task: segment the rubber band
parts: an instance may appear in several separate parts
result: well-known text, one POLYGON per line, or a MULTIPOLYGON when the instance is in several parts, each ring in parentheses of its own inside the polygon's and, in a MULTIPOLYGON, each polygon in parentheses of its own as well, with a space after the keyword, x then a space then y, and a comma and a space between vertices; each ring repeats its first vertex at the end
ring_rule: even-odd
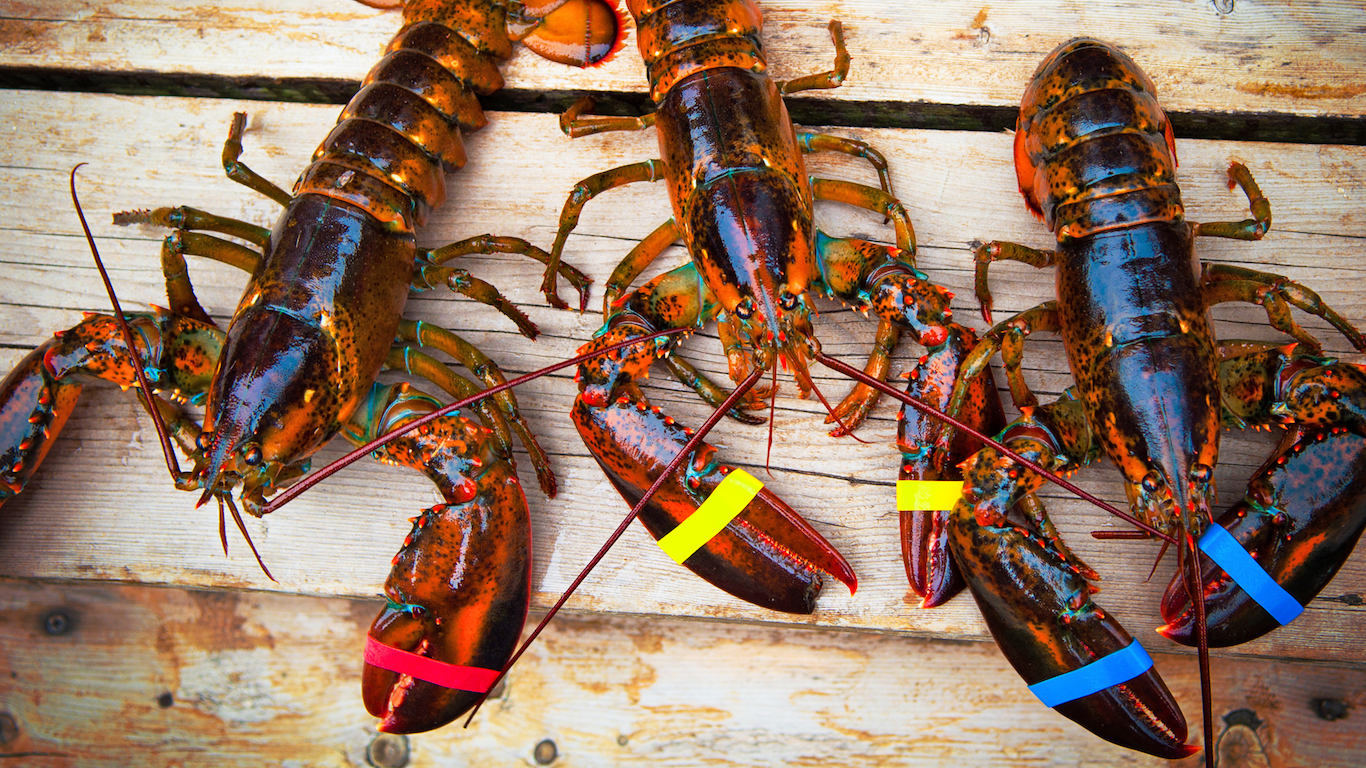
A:
POLYGON ((469 666, 454 665, 385 645, 367 633, 364 657, 364 662, 374 666, 447 688, 477 693, 487 693, 501 671, 469 666))
POLYGON ((951 511, 962 496, 963 481, 934 481, 898 480, 896 488, 897 504, 897 511, 951 511))
POLYGON ((659 547, 676 562, 681 564, 724 529, 763 488, 763 483, 744 470, 736 468, 727 474, 699 508, 670 532, 658 540, 659 547))
POLYGON ((1144 673, 1153 666, 1153 660, 1136 640, 1125 648, 1095 660, 1081 667, 1029 686, 1030 690, 1048 707, 1056 707, 1126 682, 1144 673))
POLYGON ((1199 547, 1220 567, 1255 601, 1260 605, 1281 625, 1286 625, 1299 616, 1304 610, 1303 606, 1273 579, 1262 567, 1222 525, 1214 524, 1209 527, 1199 541, 1199 547))

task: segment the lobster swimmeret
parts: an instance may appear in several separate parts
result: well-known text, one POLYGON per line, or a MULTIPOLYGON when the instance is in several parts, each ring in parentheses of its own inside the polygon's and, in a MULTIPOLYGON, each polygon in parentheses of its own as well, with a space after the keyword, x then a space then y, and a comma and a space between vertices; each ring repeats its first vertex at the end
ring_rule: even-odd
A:
MULTIPOLYGON (((113 317, 95 315, 37 348, 0 385, 0 502, 20 492, 47 453, 89 379, 136 387, 135 368, 145 367, 151 388, 206 407, 203 429, 161 398, 148 398, 194 466, 175 475, 177 487, 217 499, 242 527, 237 504, 259 516, 267 495, 306 472, 311 454, 338 434, 359 444, 435 410, 439 402, 409 386, 374 383, 382 367, 406 371, 460 398, 480 389, 421 350, 428 347, 450 355, 492 387, 504 378, 490 359, 451 332, 402 319, 408 292, 444 286, 499 309, 532 338, 536 327, 491 286, 444 262, 472 252, 519 253, 548 262, 549 255, 521 241, 484 236, 430 251, 416 247, 414 232, 446 198, 445 175, 465 164, 461 134, 486 124, 476 98, 502 87, 497 66, 517 39, 545 57, 582 67, 605 59, 619 42, 616 11, 601 0, 550 0, 538 3, 408 1, 401 28, 289 195, 239 163, 245 115, 236 115, 222 158, 229 176, 286 206, 273 230, 185 208, 117 214, 116 223, 151 223, 175 228, 162 250, 170 309, 134 316, 136 365, 113 317), (218 329, 194 296, 184 264, 187 253, 238 266, 253 275, 228 330, 218 329), (229 234, 254 244, 260 252, 205 233, 229 234)), ((529 604, 530 517, 511 457, 511 433, 516 432, 531 456, 543 491, 553 496, 556 484, 546 455, 533 439, 509 392, 474 408, 483 424, 452 413, 376 451, 378 459, 422 470, 440 489, 446 501, 420 514, 384 586, 389 602, 369 631, 373 642, 451 665, 499 670, 512 651, 529 604)), ((438 728, 471 706, 481 692, 449 688, 366 663, 363 698, 383 730, 409 732, 438 728)), ((583 292, 588 279, 568 267, 561 272, 583 292)))
MULTIPOLYGON (((605 326, 584 352, 667 328, 699 328, 715 318, 733 381, 753 383, 754 374, 790 367, 803 397, 814 390, 808 364, 821 356, 810 319, 812 291, 876 312, 880 324, 868 372, 885 379, 890 351, 905 328, 929 348, 946 343, 949 295, 914 269, 914 232, 903 206, 883 188, 806 177, 804 152, 835 151, 865 158, 881 171, 886 163, 862 142, 794 129, 783 102, 784 93, 840 85, 849 67, 838 22, 830 23, 837 53, 835 70, 780 84, 768 77, 760 43, 761 12, 752 1, 719 2, 628 0, 657 111, 643 118, 586 117, 580 104, 561 119, 570 136, 656 127, 662 157, 599 173, 579 183, 566 204, 552 254, 558 256, 586 201, 605 190, 640 181, 665 181, 675 214, 625 257, 606 284, 605 326), (896 228, 897 248, 824 235, 812 226, 814 201, 836 200, 887 216, 896 228), (629 285, 672 243, 682 240, 692 259, 628 294, 629 285)), ((677 338, 581 364, 573 418, 586 445, 625 499, 634 505, 693 435, 647 402, 637 383, 660 357, 676 377, 716 407, 725 392, 676 355, 677 338)), ((723 531, 682 562, 720 588, 764 607, 803 613, 812 612, 824 570, 854 588, 853 575, 842 558, 784 503, 765 488, 723 531)), ((682 476, 669 479, 639 514, 656 539, 669 534, 700 507, 730 470, 705 442, 687 460, 682 476)), ((877 393, 860 386, 830 414, 843 434, 862 422, 877 393)), ((742 408, 765 407, 766 391, 746 393, 742 408)), ((753 423, 758 421, 736 408, 730 416, 753 423)))
MULTIPOLYGON (((1281 276, 1197 261, 1193 247, 1197 235, 1259 240, 1271 226, 1270 206, 1243 165, 1229 168, 1230 188, 1239 184, 1248 196, 1254 217, 1240 222, 1196 224, 1186 221, 1175 179, 1175 142, 1152 83, 1130 58, 1106 43, 1082 38, 1060 46, 1041 65, 1024 95, 1015 140, 1015 166, 1027 205, 1057 235, 1057 251, 1041 251, 1010 243, 990 243, 977 250, 979 299, 989 319, 988 264, 1002 258, 1055 268, 1058 298, 997 324, 965 363, 954 399, 963 398, 967 381, 1000 349, 1013 398, 1023 414, 1002 431, 1000 441, 1049 470, 1073 471, 1107 454, 1120 470, 1134 514, 1177 544, 1178 576, 1163 603, 1164 635, 1201 647, 1207 761, 1212 761, 1207 646, 1247 640, 1278 626, 1265 609, 1251 597, 1213 564, 1200 565, 1200 548, 1210 548, 1215 466, 1220 426, 1294 425, 1250 487, 1247 499, 1217 521, 1257 555, 1256 562, 1301 605, 1313 597, 1348 556, 1366 518, 1366 495, 1361 492, 1366 368, 1321 359, 1319 343, 1290 317, 1291 305, 1323 318, 1363 350, 1366 339, 1311 291, 1281 276), (1057 401, 1039 406, 1020 375, 1023 338, 1036 330, 1061 334, 1077 385, 1057 401), (1206 309, 1228 300, 1262 304, 1273 326, 1297 339, 1295 344, 1216 343, 1206 309)), ((1002 651, 1032 687, 1136 652, 1128 632, 1092 601, 1083 567, 1067 553, 1047 524, 1021 525, 1007 514, 1042 481, 990 447, 967 461, 964 496, 950 516, 950 547, 1002 651)), ((1061 713, 1114 743, 1172 759, 1193 753, 1183 716, 1156 672, 1151 670, 1105 680, 1095 693, 1051 704, 1061 713)))

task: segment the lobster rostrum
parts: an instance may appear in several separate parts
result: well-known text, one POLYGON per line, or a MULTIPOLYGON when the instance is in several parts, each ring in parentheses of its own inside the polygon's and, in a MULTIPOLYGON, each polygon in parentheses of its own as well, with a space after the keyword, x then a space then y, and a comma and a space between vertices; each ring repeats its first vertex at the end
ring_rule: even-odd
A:
MULTIPOLYGON (((761 423, 744 410, 763 407, 772 390, 751 390, 758 375, 790 367, 803 397, 815 390, 808 365, 823 356, 811 322, 813 292, 876 312, 880 326, 868 370, 882 379, 902 329, 909 329, 923 345, 937 346, 946 340, 950 296, 914 268, 914 231, 904 207, 890 194, 883 158, 863 142, 794 129, 782 96, 803 89, 836 87, 847 74, 849 62, 838 21, 829 25, 837 52, 834 70, 780 84, 768 76, 760 40, 762 13, 751 0, 723 2, 628 0, 656 111, 642 118, 588 117, 584 101, 562 116, 561 127, 572 136, 655 127, 662 157, 603 172, 579 182, 565 205, 552 255, 558 257, 587 200, 609 189, 640 181, 665 181, 674 213, 623 260, 605 285, 604 326, 582 352, 671 328, 699 329, 714 318, 741 401, 728 415, 747 423, 761 423), (835 200, 884 215, 896 229, 896 248, 826 235, 812 225, 815 200, 835 200), (829 150, 867 159, 880 173, 883 188, 807 177, 803 154, 829 150), (692 259, 630 292, 630 284, 673 243, 684 243, 692 259)), ((674 337, 581 364, 573 418, 585 444, 628 503, 635 504, 694 435, 651 405, 637 384, 660 358, 676 377, 714 407, 726 392, 674 352, 681 339, 674 337)), ((723 531, 681 562, 722 589, 764 607, 806 614, 813 610, 823 570, 854 588, 854 577, 844 559, 777 497, 764 488, 723 531)), ((721 463, 710 445, 700 442, 680 477, 670 477, 639 515, 656 539, 668 534, 698 509, 732 468, 721 463)), ((861 386, 830 413, 842 435, 860 424, 878 394, 861 386)), ((547 270, 547 289, 556 276, 547 270)))
MULTIPOLYGON (((1213 521, 1214 479, 1220 428, 1291 424, 1281 446, 1250 484, 1247 498, 1218 521, 1300 605, 1308 601, 1348 556, 1366 517, 1360 486, 1364 368, 1321 358, 1319 343, 1290 317, 1291 305, 1324 319, 1362 350, 1366 339, 1310 290, 1281 276, 1198 261, 1193 246, 1198 235, 1259 240, 1271 226, 1270 206, 1244 165, 1231 164, 1228 184, 1245 190, 1253 216, 1240 222, 1194 223, 1186 220, 1175 178, 1175 141, 1151 80, 1124 53, 1101 41, 1078 38, 1059 47, 1042 63, 1025 92, 1015 138, 1015 167, 1027 205, 1058 237, 1055 252, 995 241, 977 249, 977 294, 990 320, 989 264, 1002 258, 1055 269, 1058 298, 996 324, 964 363, 953 401, 965 399, 968 382, 998 350, 1020 415, 997 439, 1045 468, 1070 473, 1106 455, 1119 467, 1133 514, 1177 549, 1178 574, 1163 603, 1166 635, 1200 647, 1207 761, 1213 763, 1207 646, 1246 640, 1277 626, 1263 606, 1273 590, 1233 584, 1223 569, 1203 559, 1213 521), (1020 374, 1023 338, 1037 330, 1061 334, 1076 384, 1055 402, 1039 405, 1020 374), (1207 308, 1231 300, 1264 305, 1271 325, 1297 339, 1291 346, 1215 342, 1207 308)), ((1092 601, 1088 570, 1062 547, 1040 506, 1027 514, 1035 524, 1017 523, 1010 510, 1042 484, 1038 476, 989 446, 966 461, 964 495, 950 515, 950 548, 1005 656, 1049 705, 1108 741, 1170 759, 1192 754, 1185 720, 1165 685, 1118 622, 1092 601), (1057 685, 1081 687, 1075 699, 1041 692, 1057 685), (1122 659, 1131 663, 1123 674, 1106 672, 1122 659)))
MULTIPOLYGON (((537 2, 408 0, 400 30, 288 194, 240 163, 245 115, 236 114, 222 157, 228 176, 279 202, 285 209, 272 230, 186 208, 115 214, 115 224, 149 223, 174 228, 161 250, 170 308, 132 316, 130 333, 121 333, 122 317, 93 316, 35 349, 0 385, 0 502, 20 492, 51 447, 87 380, 100 380, 167 393, 172 403, 145 391, 179 488, 215 498, 245 533, 238 507, 258 516, 269 510, 265 498, 307 471, 311 454, 338 434, 358 445, 436 410, 441 403, 408 384, 376 384, 381 368, 406 372, 463 399, 481 388, 429 354, 432 349, 455 358, 490 388, 505 381, 497 366, 479 350, 447 330, 403 319, 408 293, 443 286, 494 307, 534 339, 536 325, 488 284, 445 262, 466 253, 519 253, 548 262, 550 255, 520 240, 483 236, 433 250, 417 248, 414 232, 446 198, 446 175, 466 163, 461 134, 486 124, 476 97, 502 87, 498 66, 518 40, 545 57, 582 67, 602 61, 621 37, 615 10, 601 0, 548 0, 537 2), (195 298, 186 269, 186 253, 241 267, 252 275, 228 329, 219 329, 195 298), (179 410, 186 401, 205 408, 202 428, 179 410), (190 455, 191 469, 178 469, 169 440, 190 455), (217 237, 210 231, 246 240, 254 249, 217 237)), ((439 487, 445 501, 417 516, 384 587, 389 601, 370 629, 371 645, 459 667, 498 670, 510 655, 529 606, 530 530, 528 507, 512 462, 512 433, 524 443, 546 495, 557 490, 547 457, 531 434, 510 392, 474 406, 477 420, 450 413, 375 451, 376 459, 419 469, 439 487)), ((368 649, 362 693, 381 730, 411 732, 439 727, 470 707, 482 692, 437 685, 372 663, 368 649)), ((575 269, 560 270, 583 293, 589 280, 575 269)))

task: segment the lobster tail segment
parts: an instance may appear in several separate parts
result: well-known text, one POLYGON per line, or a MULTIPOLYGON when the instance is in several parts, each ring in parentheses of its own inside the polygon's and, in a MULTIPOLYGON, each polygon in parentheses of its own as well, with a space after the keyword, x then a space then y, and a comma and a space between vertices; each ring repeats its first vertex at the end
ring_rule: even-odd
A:
POLYGON ((619 8, 605 0, 535 0, 524 3, 531 27, 520 43, 544 59, 571 66, 586 67, 599 65, 609 60, 622 48, 624 41, 624 22, 619 8))

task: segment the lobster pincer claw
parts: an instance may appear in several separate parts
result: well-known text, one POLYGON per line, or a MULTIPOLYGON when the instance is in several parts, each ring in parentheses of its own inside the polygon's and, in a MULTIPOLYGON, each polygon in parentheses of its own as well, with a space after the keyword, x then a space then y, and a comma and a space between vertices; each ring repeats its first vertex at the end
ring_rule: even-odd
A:
POLYGON ((1179 707, 1146 656, 1120 624, 1094 603, 1086 580, 1058 554, 1049 541, 1006 519, 995 525, 978 523, 972 503, 961 500, 949 519, 953 553, 999 648, 1025 681, 1043 701, 1064 716, 1112 743, 1167 759, 1178 759, 1194 753, 1200 748, 1185 743, 1188 728, 1179 707))
MULTIPOLYGON (((1215 523, 1230 534, 1221 553, 1215 540, 1218 531, 1208 531, 1201 540, 1202 579, 1209 646, 1227 647, 1259 638, 1293 619, 1331 580, 1350 555, 1366 524, 1366 484, 1359 482, 1366 470, 1366 438, 1342 427, 1292 430, 1250 484, 1245 498, 1226 511, 1215 523), (1218 565, 1209 558, 1208 551, 1218 555, 1218 565), (1251 556, 1237 553, 1239 547, 1251 556)), ((1182 581, 1178 578, 1168 588, 1160 606, 1165 625, 1157 631, 1178 643, 1194 647, 1198 642, 1195 613, 1182 581)))
MULTIPOLYGON (((680 561, 702 578, 732 595, 765 608, 799 614, 811 614, 823 584, 821 572, 828 573, 855 591, 857 583, 851 567, 833 546, 775 494, 761 489, 722 530, 680 561)), ((623 396, 599 408, 580 395, 571 414, 586 446, 628 504, 634 505, 687 443, 692 431, 680 426, 642 399, 623 396)), ((732 470, 715 459, 715 448, 703 442, 686 464, 665 483, 638 516, 653 537, 663 538, 696 512, 732 470)))
POLYGON ((530 603, 530 527, 527 503, 513 466, 494 448, 487 429, 460 416, 445 416, 381 448, 382 460, 418 467, 435 481, 447 501, 421 513, 395 559, 384 589, 388 602, 369 630, 362 684, 364 701, 369 712, 380 719, 378 730, 395 733, 419 733, 447 724, 475 705, 514 652, 530 603))

